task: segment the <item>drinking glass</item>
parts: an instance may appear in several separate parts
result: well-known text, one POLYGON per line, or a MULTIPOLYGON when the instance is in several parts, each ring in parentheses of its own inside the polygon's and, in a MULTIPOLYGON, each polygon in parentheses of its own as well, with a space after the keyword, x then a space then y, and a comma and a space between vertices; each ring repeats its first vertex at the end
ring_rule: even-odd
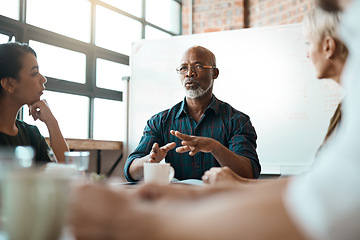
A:
POLYGON ((80 174, 84 177, 85 175, 85 171, 88 170, 89 164, 90 151, 72 151, 70 152, 65 152, 65 163, 68 164, 74 165, 80 174))
POLYGON ((33 160, 35 153, 33 148, 29 146, 18 146, 16 147, 1 147, 0 150, 0 171, 2 171, 15 168, 27 168, 32 166, 33 164, 33 160))

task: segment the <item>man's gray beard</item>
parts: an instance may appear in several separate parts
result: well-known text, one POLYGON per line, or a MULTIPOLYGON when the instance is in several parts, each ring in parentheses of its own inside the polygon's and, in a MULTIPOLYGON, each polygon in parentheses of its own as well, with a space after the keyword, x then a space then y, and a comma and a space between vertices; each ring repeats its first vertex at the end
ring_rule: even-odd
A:
POLYGON ((203 90, 200 86, 196 89, 192 89, 188 90, 185 88, 185 92, 187 97, 192 98, 198 98, 203 96, 210 90, 213 85, 213 81, 212 81, 208 88, 205 90, 203 90))

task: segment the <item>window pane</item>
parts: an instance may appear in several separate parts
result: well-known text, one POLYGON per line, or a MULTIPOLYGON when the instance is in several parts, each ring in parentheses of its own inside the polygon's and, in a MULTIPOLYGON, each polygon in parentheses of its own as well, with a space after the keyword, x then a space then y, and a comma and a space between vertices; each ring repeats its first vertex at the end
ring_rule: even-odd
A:
POLYGON ((145 28, 145 38, 149 40, 150 39, 160 39, 167 38, 171 37, 171 35, 165 32, 161 31, 157 29, 147 25, 145 28))
POLYGON ((96 83, 97 87, 103 88, 120 91, 124 91, 124 90, 126 86, 126 82, 121 80, 123 76, 130 76, 130 68, 129 66, 101 59, 97 59, 96 65, 97 67, 97 71, 96 83))
POLYGON ((20 1, 16 0, 17 1, 11 0, 12 1, 6 0, 0 0, 0 15, 1 15, 17 20, 19 20, 19 5, 20 1))
POLYGON ((45 76, 51 77, 63 80, 75 82, 80 83, 85 83, 86 61, 86 55, 82 53, 77 52, 46 44, 30 40, 29 45, 36 51, 40 72, 45 76))
POLYGON ((141 23, 135 20, 129 18, 117 13, 97 5, 96 12, 96 45, 118 52, 128 55, 130 55, 131 51, 131 46, 132 42, 136 41, 141 39, 141 23))
POLYGON ((108 140, 125 141, 125 110, 126 110, 124 102, 95 98, 94 103, 94 139, 104 140, 108 140))
POLYGON ((142 0, 102 0, 102 1, 111 5, 124 11, 140 18, 141 17, 142 7, 142 0))
MULTIPOLYGON (((46 99, 54 116, 55 116, 58 122, 64 137, 69 138, 88 138, 89 104, 89 98, 87 97, 70 94, 61 93, 50 91, 44 91, 43 99, 46 99)), ((28 108, 26 104, 24 107, 24 121, 30 124, 37 125, 40 131, 43 136, 49 136, 47 128, 45 124, 39 120, 34 122, 32 117, 28 116, 28 108)))
POLYGON ((9 37, 10 36, 6 35, 0 33, 0 43, 7 43, 9 39, 9 37))
POLYGON ((86 0, 27 0, 27 23, 73 38, 86 42, 90 42, 91 11, 91 5, 90 1, 86 0))
POLYGON ((180 4, 172 0, 146 0, 146 20, 158 26, 163 28, 176 34, 180 34, 180 4))

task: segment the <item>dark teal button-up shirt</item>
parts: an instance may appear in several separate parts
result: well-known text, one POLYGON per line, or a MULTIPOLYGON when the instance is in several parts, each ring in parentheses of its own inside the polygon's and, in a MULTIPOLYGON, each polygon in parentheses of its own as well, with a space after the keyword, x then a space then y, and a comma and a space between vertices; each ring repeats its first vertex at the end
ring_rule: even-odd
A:
POLYGON ((216 140, 235 153, 250 159, 252 165, 254 178, 258 178, 260 173, 261 168, 256 151, 256 142, 257 136, 255 130, 250 121, 249 117, 245 114, 235 109, 228 104, 219 100, 214 95, 211 101, 198 124, 187 112, 186 100, 180 102, 171 108, 155 115, 148 120, 138 147, 129 156, 125 164, 124 170, 125 176, 128 181, 134 181, 129 174, 129 167, 133 160, 149 154, 154 143, 157 142, 160 147, 171 142, 176 142, 176 147, 168 152, 165 161, 171 164, 175 171, 175 178, 180 180, 189 179, 201 179, 203 173, 213 167, 219 167, 220 165, 211 153, 207 153, 199 152, 192 157, 187 153, 176 153, 175 148, 182 146, 180 139, 170 134, 170 130, 175 130, 188 135, 200 136, 212 138, 216 140))

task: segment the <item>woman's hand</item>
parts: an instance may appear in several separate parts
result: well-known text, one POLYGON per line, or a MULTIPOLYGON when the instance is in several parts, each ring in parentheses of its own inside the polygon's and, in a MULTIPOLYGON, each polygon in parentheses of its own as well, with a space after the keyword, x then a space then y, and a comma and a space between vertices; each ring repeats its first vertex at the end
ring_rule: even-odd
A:
POLYGON ((202 175, 202 180, 206 183, 211 185, 228 184, 240 184, 248 182, 248 179, 241 177, 234 172, 229 167, 225 166, 226 167, 214 167, 205 172, 203 176, 202 175))
POLYGON ((55 120, 56 120, 51 111, 46 100, 41 100, 29 105, 29 115, 32 116, 35 121, 38 119, 39 119, 46 124, 50 121, 55 120))

